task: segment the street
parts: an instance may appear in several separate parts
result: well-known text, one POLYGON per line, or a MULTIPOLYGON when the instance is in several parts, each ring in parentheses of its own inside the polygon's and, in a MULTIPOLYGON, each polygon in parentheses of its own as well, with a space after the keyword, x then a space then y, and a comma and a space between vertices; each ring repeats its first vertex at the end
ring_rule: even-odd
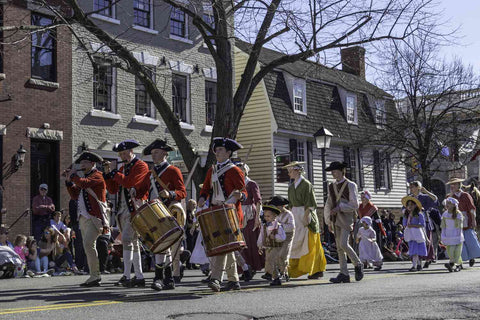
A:
POLYGON ((0 280, 0 319, 188 319, 367 319, 480 319, 480 303, 478 296, 480 290, 479 267, 467 268, 458 273, 448 273, 443 266, 444 261, 439 261, 423 271, 411 273, 406 270, 411 266, 406 262, 390 262, 385 264, 383 270, 378 272, 367 270, 364 279, 360 282, 353 281, 349 284, 329 284, 328 279, 338 273, 338 265, 327 265, 328 270, 322 280, 308 280, 304 277, 298 280, 293 280, 279 288, 271 288, 257 273, 254 280, 237 292, 213 293, 199 281, 203 278, 198 270, 186 270, 184 281, 173 291, 156 292, 149 288, 153 274, 147 273, 147 288, 126 289, 113 286, 113 282, 119 279, 119 274, 103 276, 103 285, 98 288, 85 289, 78 286, 88 276, 78 276, 25 279, 0 280))

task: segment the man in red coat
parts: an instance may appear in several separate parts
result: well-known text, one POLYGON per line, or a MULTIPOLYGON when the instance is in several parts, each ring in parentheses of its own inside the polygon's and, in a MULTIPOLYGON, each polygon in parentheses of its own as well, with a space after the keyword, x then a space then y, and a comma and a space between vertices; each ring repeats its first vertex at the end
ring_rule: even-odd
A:
POLYGON ((83 245, 86 255, 90 273, 90 277, 80 286, 89 287, 100 286, 101 281, 98 254, 96 248, 96 239, 102 232, 102 228, 109 228, 108 219, 102 213, 99 202, 106 202, 106 187, 104 179, 101 172, 96 169, 96 162, 101 162, 103 158, 91 152, 83 152, 75 162, 76 164, 80 164, 81 171, 85 172, 83 179, 70 169, 65 170, 64 174, 66 177, 66 185, 69 193, 72 199, 77 200, 78 209, 77 210, 78 219, 83 241, 83 245))
MULTIPOLYGON (((179 168, 171 165, 167 162, 168 152, 175 150, 163 140, 157 139, 149 145, 143 151, 143 155, 151 155, 154 165, 150 174, 146 176, 136 194, 145 194, 148 190, 149 201, 156 199, 162 201, 172 214, 177 213, 176 220, 184 228, 186 215, 180 203, 187 195, 182 174, 179 168)), ((155 254, 155 276, 151 288, 157 290, 167 290, 175 288, 175 283, 180 283, 180 272, 181 264, 179 259, 181 246, 183 238, 181 238, 170 248, 160 254, 155 254), (163 279, 163 285, 159 282, 163 279)))
POLYGON ((148 194, 137 194, 136 189, 139 189, 142 182, 149 173, 148 165, 143 161, 137 158, 132 150, 140 144, 134 140, 126 140, 113 147, 113 151, 118 152, 120 158, 125 164, 118 170, 106 171, 104 175, 108 192, 111 194, 119 193, 118 201, 117 220, 122 234, 124 269, 124 273, 121 278, 115 285, 119 286, 122 285, 128 287, 145 287, 145 281, 142 270, 139 241, 137 232, 133 229, 130 221, 131 213, 135 211, 137 204, 141 204, 142 201, 147 199, 148 194), (133 264, 135 275, 131 280, 130 275, 132 264, 133 264))
MULTIPOLYGON (((200 197, 198 203, 199 208, 203 207, 208 198, 210 206, 222 205, 224 203, 235 203, 238 220, 241 228, 243 221, 243 214, 241 206, 241 202, 247 198, 247 194, 245 188, 244 174, 236 165, 231 162, 230 158, 233 152, 243 147, 234 140, 226 138, 217 137, 213 139, 213 148, 216 157, 217 163, 209 169, 200 192, 200 197)), ((212 272, 210 281, 208 285, 212 290, 217 292, 221 290, 220 282, 223 277, 223 269, 227 272, 228 282, 224 290, 240 290, 240 285, 236 265, 236 261, 234 251, 224 255, 216 256, 210 258, 212 272)))

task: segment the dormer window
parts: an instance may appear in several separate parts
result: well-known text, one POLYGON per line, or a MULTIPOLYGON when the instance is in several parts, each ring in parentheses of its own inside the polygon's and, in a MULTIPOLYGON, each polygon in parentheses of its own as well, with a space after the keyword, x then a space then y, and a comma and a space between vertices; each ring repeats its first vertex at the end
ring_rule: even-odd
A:
POLYGON ((385 101, 383 100, 376 100, 375 103, 375 123, 378 129, 383 129, 386 124, 386 116, 385 101))
POLYGON ((306 82, 303 80, 297 79, 293 81, 293 102, 294 112, 296 113, 305 114, 307 113, 306 106, 306 82))
POLYGON ((346 113, 347 123, 352 124, 358 124, 357 102, 357 98, 356 95, 350 94, 346 96, 346 113))

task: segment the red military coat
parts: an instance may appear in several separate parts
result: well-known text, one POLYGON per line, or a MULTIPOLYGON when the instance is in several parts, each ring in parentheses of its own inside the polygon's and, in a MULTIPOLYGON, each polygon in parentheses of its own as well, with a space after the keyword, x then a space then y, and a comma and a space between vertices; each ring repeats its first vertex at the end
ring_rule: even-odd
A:
MULTIPOLYGON (((80 177, 75 174, 73 174, 71 178, 71 182, 66 182, 67 189, 72 199, 78 200, 81 190, 91 188, 97 197, 99 201, 106 202, 106 186, 105 181, 101 172, 95 169, 93 169, 91 173, 87 176, 83 178, 80 177)), ((100 207, 96 199, 85 190, 84 193, 84 198, 86 207, 89 214, 98 218, 103 219, 100 209, 100 207)))
MULTIPOLYGON (((224 176, 222 186, 226 198, 235 190, 240 190, 244 195, 245 200, 248 195, 246 190, 245 183, 244 175, 242 171, 236 165, 224 173, 224 176)), ((203 186, 200 192, 200 197, 203 197, 204 199, 208 199, 210 195, 212 187, 211 186, 211 179, 213 170, 211 167, 207 172, 206 177, 204 181, 203 186)), ((238 219, 240 227, 244 226, 243 225, 243 213, 241 205, 241 201, 237 201, 235 204, 238 219)), ((218 180, 222 182, 222 178, 218 180)))
MULTIPOLYGON (((169 192, 175 192, 175 198, 171 199, 179 202, 183 199, 186 198, 187 194, 183 179, 180 169, 170 164, 165 170, 159 177, 162 181, 167 187, 169 192)), ((151 170, 149 174, 145 176, 145 177, 139 185, 137 190, 137 196, 147 194, 151 186, 151 178, 153 178, 153 174, 151 170)), ((156 186, 159 192, 163 190, 163 187, 156 181, 156 186)), ((152 170, 156 170, 153 167, 152 170)))

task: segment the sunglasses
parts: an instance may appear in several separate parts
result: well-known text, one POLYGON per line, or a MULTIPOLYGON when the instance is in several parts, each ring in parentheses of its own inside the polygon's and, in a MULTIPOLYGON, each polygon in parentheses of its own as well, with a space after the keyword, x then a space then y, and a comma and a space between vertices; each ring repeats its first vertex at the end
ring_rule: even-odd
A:
POLYGON ((45 234, 50 234, 50 232, 46 231, 45 234))

